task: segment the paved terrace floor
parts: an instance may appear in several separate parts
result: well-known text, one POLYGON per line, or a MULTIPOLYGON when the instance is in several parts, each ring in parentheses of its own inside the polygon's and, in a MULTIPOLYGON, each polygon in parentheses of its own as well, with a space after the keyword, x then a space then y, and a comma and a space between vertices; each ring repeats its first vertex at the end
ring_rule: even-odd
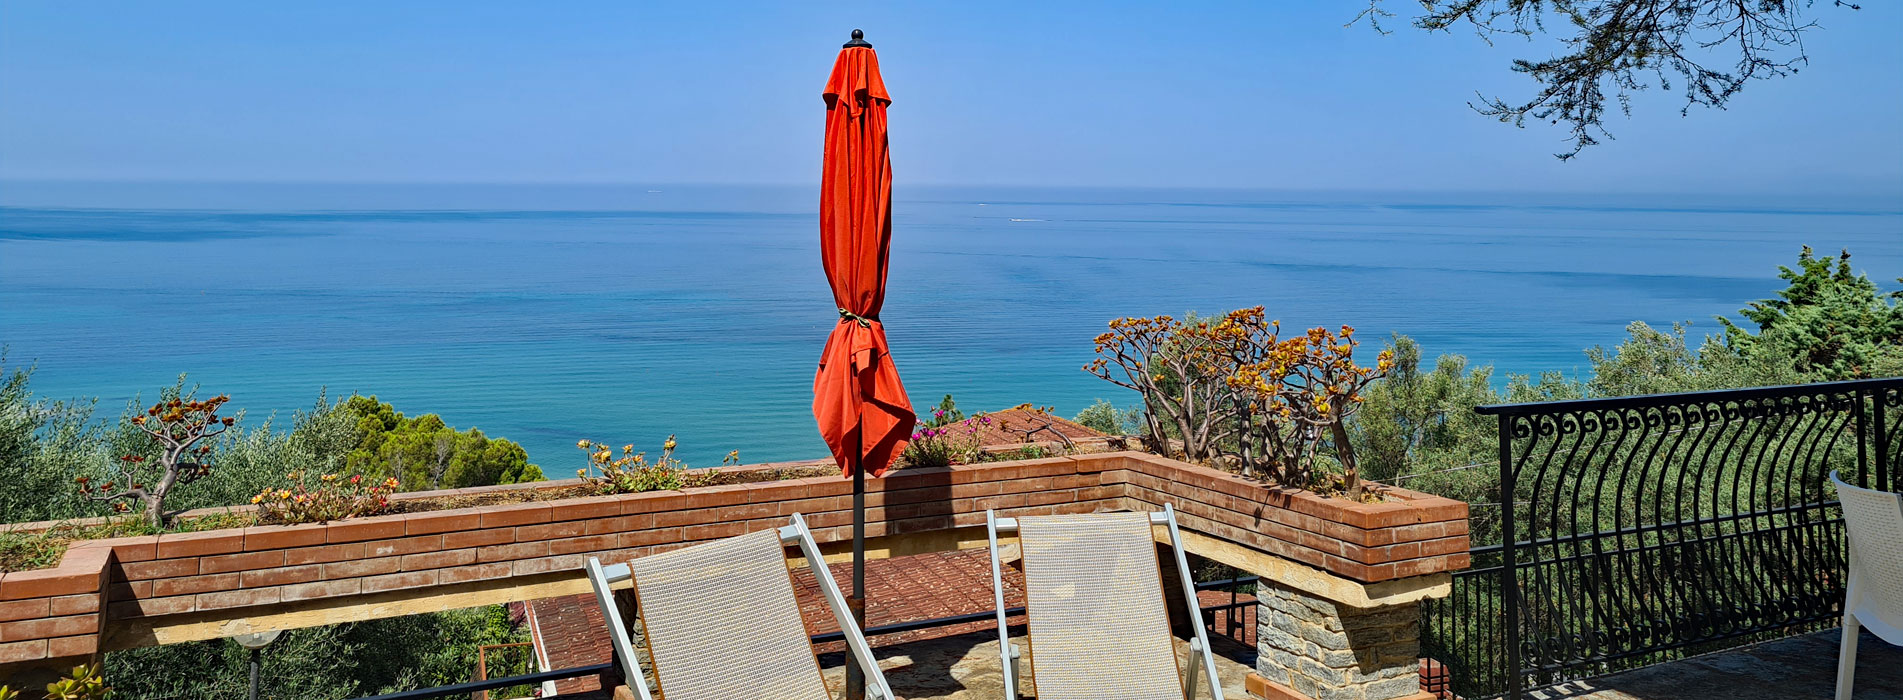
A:
MULTIPOLYGON (((1840 631, 1832 630, 1749 646, 1575 683, 1531 694, 1544 700, 1749 700, 1833 698, 1840 631)), ((1854 700, 1895 700, 1903 697, 1903 647, 1890 646, 1867 632, 1860 638, 1854 700)))
MULTIPOLYGON (((894 645, 876 650, 889 682, 902 700, 1000 700, 1004 698, 998 640, 995 632, 980 632, 894 645)), ((1226 698, 1247 700, 1244 678, 1254 667, 1254 651, 1225 638, 1215 637, 1210 641, 1218 652, 1217 666, 1226 698)), ((831 687, 841 687, 844 675, 843 655, 821 656, 822 671, 831 687)), ((1027 657, 1022 665, 1027 676, 1019 685, 1024 698, 1033 698, 1032 660, 1027 657)), ((1187 660, 1188 645, 1178 639, 1179 668, 1187 660)), ((1014 637, 1024 649, 1021 630, 1014 630, 1014 637)), ((1206 686, 1198 698, 1208 698, 1206 686)))

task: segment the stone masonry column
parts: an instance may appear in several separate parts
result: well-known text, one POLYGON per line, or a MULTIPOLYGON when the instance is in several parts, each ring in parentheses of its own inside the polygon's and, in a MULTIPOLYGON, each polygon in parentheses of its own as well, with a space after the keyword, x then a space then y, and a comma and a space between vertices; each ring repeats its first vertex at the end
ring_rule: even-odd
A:
POLYGON ((1354 607, 1264 580, 1257 590, 1258 657, 1256 674, 1249 681, 1250 692, 1268 700, 1423 700, 1433 698, 1419 687, 1419 601, 1368 607, 1354 607))

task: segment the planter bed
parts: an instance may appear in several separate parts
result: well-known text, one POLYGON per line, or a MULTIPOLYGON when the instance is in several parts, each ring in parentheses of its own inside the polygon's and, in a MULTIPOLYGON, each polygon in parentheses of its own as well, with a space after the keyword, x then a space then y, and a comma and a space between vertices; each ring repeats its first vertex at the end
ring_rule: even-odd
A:
MULTIPOLYGON (((524 581, 567 580, 590 556, 625 559, 780 525, 794 511, 805 514, 822 544, 850 539, 850 481, 832 475, 760 481, 621 495, 549 498, 578 486, 572 482, 404 494, 406 502, 477 497, 514 491, 523 500, 436 510, 421 510, 321 524, 251 527, 74 542, 59 567, 6 574, 0 581, 0 672, 9 664, 88 655, 100 650, 210 637, 223 623, 293 609, 428 596, 434 590, 485 591, 524 581), (123 626, 137 634, 105 634, 101 631, 123 626)), ((1387 501, 1370 505, 1269 486, 1231 474, 1142 453, 1113 452, 931 469, 902 469, 868 482, 868 536, 875 537, 981 528, 988 508, 1015 515, 1158 509, 1166 502, 1180 510, 1184 528, 1369 584, 1467 567, 1465 503, 1399 489, 1386 489, 1387 501)))

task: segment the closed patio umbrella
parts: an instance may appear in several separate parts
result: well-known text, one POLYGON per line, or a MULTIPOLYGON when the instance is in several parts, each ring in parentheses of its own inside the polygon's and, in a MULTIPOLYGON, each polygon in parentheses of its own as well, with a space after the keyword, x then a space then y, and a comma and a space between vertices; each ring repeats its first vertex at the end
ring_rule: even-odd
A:
MULTIPOLYGON (((879 314, 884 300, 891 226, 891 180, 885 111, 890 100, 880 75, 876 53, 855 29, 852 40, 841 49, 823 94, 827 110, 820 204, 820 251, 839 316, 823 350, 814 383, 813 411, 822 435, 842 470, 853 479, 853 593, 850 603, 862 629, 864 625, 864 478, 882 475, 905 446, 917 421, 892 360, 879 314)), ((855 666, 848 669, 848 698, 863 698, 862 679, 855 666)), ((824 565, 815 565, 815 574, 824 575, 824 565)))

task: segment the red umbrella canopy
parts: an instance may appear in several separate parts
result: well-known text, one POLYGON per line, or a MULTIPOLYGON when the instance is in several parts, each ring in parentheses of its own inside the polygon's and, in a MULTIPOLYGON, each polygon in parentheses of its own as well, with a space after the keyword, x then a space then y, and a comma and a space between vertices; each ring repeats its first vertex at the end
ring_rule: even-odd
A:
POLYGON ((815 378, 813 411, 821 433, 846 476, 861 463, 872 476, 882 475, 906 444, 917 421, 890 355, 884 329, 878 318, 884 300, 891 229, 891 179, 886 114, 890 99, 880 75, 876 53, 869 47, 848 47, 840 51, 824 93, 827 112, 820 209, 820 246, 823 263, 841 319, 829 335, 815 378))

